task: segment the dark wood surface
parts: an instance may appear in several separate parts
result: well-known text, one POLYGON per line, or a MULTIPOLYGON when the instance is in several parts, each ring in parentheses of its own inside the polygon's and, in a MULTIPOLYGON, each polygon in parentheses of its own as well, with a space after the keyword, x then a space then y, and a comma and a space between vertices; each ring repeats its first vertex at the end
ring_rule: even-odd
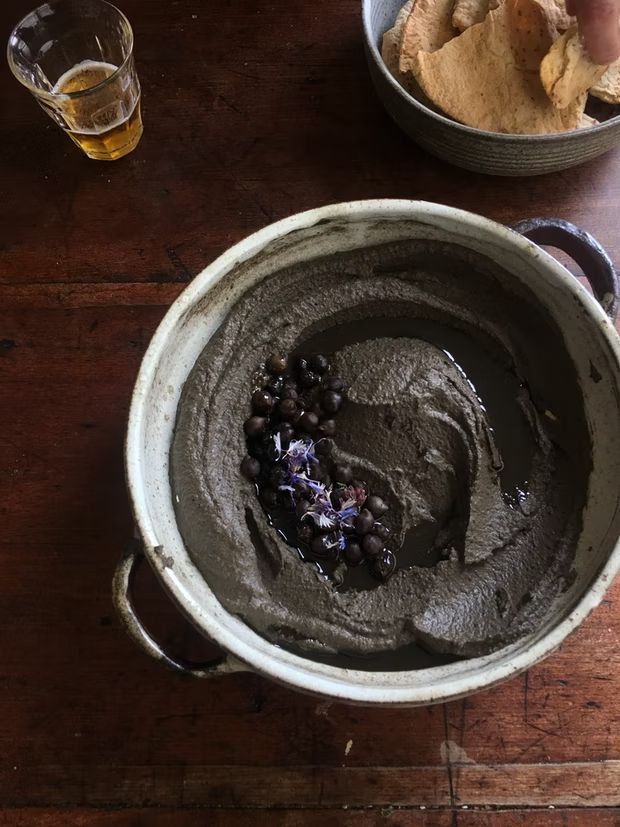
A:
MULTIPOLYGON (((358 0, 158 0, 124 0, 122 5, 135 27, 137 64, 143 87, 145 135, 137 151, 112 165, 88 161, 46 117, 5 68, 0 75, 0 367, 3 426, 0 438, 0 806, 0 825, 170 826, 175 825, 400 825, 482 827, 611 827, 620 823, 620 584, 558 653, 520 678, 460 702, 413 710, 372 710, 317 701, 246 673, 202 683, 171 674, 133 648, 113 614, 110 598, 111 571, 132 529, 122 471, 122 444, 130 392, 142 354, 167 307, 197 272, 228 246, 275 219, 329 202, 368 197, 422 198, 459 206, 508 223, 533 215, 565 217, 593 232, 620 263, 620 151, 577 170, 536 180, 489 179, 453 169, 418 150, 389 120, 374 97, 364 65, 358 0)), ((152 627, 175 651, 198 652, 202 645, 175 615, 146 573, 139 585, 140 604, 152 627)), ((4 37, 32 1, 6 0, 0 5, 0 31, 4 37)))

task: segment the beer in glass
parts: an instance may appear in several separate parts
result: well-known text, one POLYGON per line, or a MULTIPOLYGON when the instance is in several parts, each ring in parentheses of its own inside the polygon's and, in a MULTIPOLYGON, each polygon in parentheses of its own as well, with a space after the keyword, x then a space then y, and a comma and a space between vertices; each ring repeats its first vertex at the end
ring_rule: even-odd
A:
POLYGON ((129 22, 120 10, 104 0, 51 0, 26 16, 15 28, 9 40, 8 59, 13 73, 32 93, 41 106, 67 133, 88 157, 100 160, 115 160, 131 152, 139 142, 143 130, 140 107, 140 87, 133 60, 133 34, 129 22))

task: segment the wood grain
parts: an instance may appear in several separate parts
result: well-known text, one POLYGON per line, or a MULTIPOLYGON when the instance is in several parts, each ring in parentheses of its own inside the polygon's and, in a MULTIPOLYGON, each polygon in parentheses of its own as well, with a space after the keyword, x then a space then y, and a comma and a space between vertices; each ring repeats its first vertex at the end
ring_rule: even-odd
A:
MULTIPOLYGON (((66 827, 164 827, 378 827, 497 827, 584 827, 584 811, 569 809, 531 809, 525 812, 505 811, 492 812, 460 808, 450 812, 446 811, 385 807, 378 810, 352 810, 347 808, 311 810, 280 810, 258 811, 197 809, 159 810, 148 808, 106 812, 92 810, 66 809, 46 810, 34 808, 0 812, 0 827, 66 827)), ((587 827, 618 827, 620 823, 620 812, 603 809, 588 809, 587 814, 587 827)))
MULTIPOLYGON (((363 61, 358 0, 299 2, 244 0, 177 0, 171 3, 125 0, 123 7, 135 26, 137 62, 144 93, 145 139, 128 159, 107 165, 89 161, 77 151, 6 71, 0 75, 4 117, 0 123, 0 394, 4 416, 0 436, 0 653, 0 827, 7 825, 205 825, 401 825, 481 827, 618 827, 620 818, 620 583, 559 652, 518 679, 460 702, 422 709, 377 710, 328 703, 294 693, 248 673, 202 683, 169 673, 134 649, 113 614, 109 591, 113 567, 132 529, 121 464, 128 402, 140 360, 160 319, 190 279, 231 244, 275 219, 332 201, 377 197, 424 198, 462 207, 506 223, 534 215, 560 216, 586 227, 620 260, 620 155, 617 151, 583 168, 536 181, 483 178, 442 165, 411 144, 385 116, 372 92, 363 61)), ((208 647, 175 612, 146 568, 138 584, 138 605, 150 628, 170 649, 198 656, 208 647)), ((0 18, 5 35, 33 1, 4 0, 0 18)))

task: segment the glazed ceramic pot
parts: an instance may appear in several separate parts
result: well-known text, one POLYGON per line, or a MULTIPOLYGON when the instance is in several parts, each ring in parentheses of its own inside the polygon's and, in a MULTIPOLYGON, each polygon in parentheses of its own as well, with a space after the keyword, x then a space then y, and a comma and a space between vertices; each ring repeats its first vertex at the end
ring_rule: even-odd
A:
POLYGON ((413 140, 429 152, 446 161, 472 171, 505 176, 523 176, 543 174, 573 167, 599 156, 620 143, 620 114, 599 125, 569 132, 545 135, 513 135, 491 132, 465 126, 430 108, 412 96, 402 87, 385 66, 380 53, 383 35, 392 25, 405 0, 362 0, 362 16, 366 56, 373 84, 388 113, 413 140))
POLYGON ((355 703, 386 705, 426 704, 456 698, 496 684, 531 666, 554 650, 600 601, 620 565, 620 340, 612 322, 618 306, 618 280, 608 257, 590 236, 561 221, 529 221, 518 229, 542 243, 562 247, 571 254, 589 276, 596 298, 589 294, 569 271, 520 232, 460 210, 424 202, 380 200, 332 205, 284 219, 241 241, 200 273, 171 307, 154 336, 145 355, 133 393, 126 441, 126 472, 138 537, 121 561, 114 579, 115 604, 131 636, 149 653, 174 669, 208 677, 240 669, 254 671, 299 690, 355 703), (177 525, 169 476, 169 455, 181 390, 197 358, 241 295, 277 270, 320 257, 406 239, 421 239, 469 248, 497 265, 497 276, 507 287, 519 281, 534 291, 563 334, 565 346, 577 369, 593 445, 593 467, 575 560, 576 579, 555 601, 543 625, 533 634, 491 655, 413 671, 370 672, 325 665, 286 651, 266 640, 224 609, 188 555, 177 525), (227 653, 220 664, 192 669, 165 652, 143 627, 131 603, 131 575, 138 562, 146 557, 173 601, 203 635, 215 642, 227 653))

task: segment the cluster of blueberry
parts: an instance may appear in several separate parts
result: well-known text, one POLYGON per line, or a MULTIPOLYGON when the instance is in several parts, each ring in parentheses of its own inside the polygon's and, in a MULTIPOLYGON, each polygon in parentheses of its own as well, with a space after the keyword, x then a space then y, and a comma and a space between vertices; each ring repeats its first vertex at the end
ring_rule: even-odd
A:
POLYGON ((291 366, 288 357, 273 353, 266 362, 266 373, 251 398, 252 414, 243 424, 248 452, 241 465, 242 474, 255 483, 264 506, 268 511, 280 509, 295 514, 296 538, 305 558, 335 564, 343 561, 351 568, 366 562, 375 576, 382 580, 388 579, 396 569, 396 556, 386 545, 390 530, 380 521, 389 509, 380 497, 370 493, 365 482, 355 479, 351 467, 329 461, 328 439, 336 434, 336 417, 343 403, 345 383, 338 377, 331 375, 328 359, 320 354, 297 358, 291 366))

